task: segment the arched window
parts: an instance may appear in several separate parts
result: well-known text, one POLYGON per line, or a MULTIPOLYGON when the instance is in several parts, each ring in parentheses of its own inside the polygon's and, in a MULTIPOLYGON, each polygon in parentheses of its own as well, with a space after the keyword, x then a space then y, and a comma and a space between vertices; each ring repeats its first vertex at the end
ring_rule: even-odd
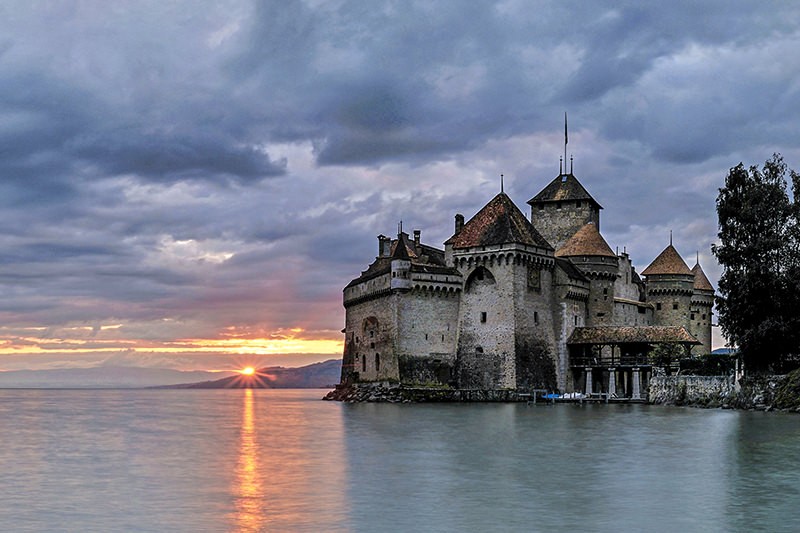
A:
POLYGON ((465 291, 468 291, 475 286, 479 285, 494 284, 495 282, 495 278, 491 272, 491 271, 482 266, 478 266, 469 276, 465 284, 465 291))
POLYGON ((375 368, 376 372, 380 371, 380 357, 379 353, 375 353, 375 368))
POLYGON ((480 346, 478 346, 475 348, 476 354, 483 354, 484 352, 483 348, 480 346))

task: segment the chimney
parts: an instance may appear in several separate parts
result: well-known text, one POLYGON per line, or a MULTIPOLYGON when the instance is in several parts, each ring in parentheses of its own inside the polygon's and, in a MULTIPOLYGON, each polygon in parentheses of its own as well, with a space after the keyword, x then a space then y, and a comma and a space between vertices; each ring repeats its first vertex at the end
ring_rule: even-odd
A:
POLYGON ((376 238, 378 238, 379 248, 378 253, 378 257, 389 257, 391 250, 391 239, 381 234, 376 238))
POLYGON ((414 241, 415 251, 418 256, 421 255, 421 247, 420 243, 421 237, 421 230, 417 229, 416 229, 414 230, 413 231, 414 241))
POLYGON ((461 214, 456 214, 455 217, 455 234, 458 235, 461 231, 463 229, 464 223, 464 216, 461 214))

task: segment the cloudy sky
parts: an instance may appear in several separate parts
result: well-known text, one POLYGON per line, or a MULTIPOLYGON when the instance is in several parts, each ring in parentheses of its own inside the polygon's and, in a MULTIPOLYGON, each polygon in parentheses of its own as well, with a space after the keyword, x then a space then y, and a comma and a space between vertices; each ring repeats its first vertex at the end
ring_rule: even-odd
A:
POLYGON ((558 174, 565 111, 569 113, 569 146, 576 175, 603 206, 601 229, 612 247, 627 248, 640 272, 669 242, 669 230, 690 267, 696 252, 714 284, 720 272, 709 251, 716 237, 715 197, 730 166, 757 163, 780 151, 791 168, 800 168, 800 7, 790 2, 720 2, 446 1, 98 1, 3 2, 0 6, 0 292, 0 370, 120 364, 205 369, 233 368, 246 362, 298 365, 339 355, 343 320, 341 289, 375 257, 378 233, 392 234, 402 219, 405 229, 421 228, 424 242, 439 245, 450 236, 456 211, 470 217, 499 191, 499 174, 505 174, 506 191, 520 207, 558 174))

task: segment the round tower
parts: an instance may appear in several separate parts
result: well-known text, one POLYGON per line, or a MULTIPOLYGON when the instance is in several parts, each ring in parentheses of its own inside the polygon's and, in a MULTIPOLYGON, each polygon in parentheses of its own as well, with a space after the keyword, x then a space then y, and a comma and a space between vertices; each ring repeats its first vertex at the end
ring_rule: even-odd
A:
POLYGON ((581 227, 554 255, 567 258, 590 280, 590 292, 587 307, 587 326, 613 325, 615 283, 619 268, 619 259, 600 234, 595 223, 589 222, 581 227))
POLYGON ((691 333, 691 311, 692 297, 694 293, 694 275, 671 243, 642 273, 646 279, 646 291, 647 301, 654 305, 653 325, 660 326, 681 326, 691 333))
POLYGON ((698 261, 692 269, 694 276, 693 294, 691 301, 690 326, 689 332, 702 343, 702 346, 697 346, 693 348, 693 353, 700 355, 710 353, 712 348, 711 343, 711 335, 712 313, 714 301, 714 289, 704 272, 698 261))
POLYGON ((411 273, 411 259, 405 244, 408 239, 408 235, 401 232, 398 236, 395 247, 391 257, 391 275, 390 288, 393 290, 411 290, 412 286, 411 273))

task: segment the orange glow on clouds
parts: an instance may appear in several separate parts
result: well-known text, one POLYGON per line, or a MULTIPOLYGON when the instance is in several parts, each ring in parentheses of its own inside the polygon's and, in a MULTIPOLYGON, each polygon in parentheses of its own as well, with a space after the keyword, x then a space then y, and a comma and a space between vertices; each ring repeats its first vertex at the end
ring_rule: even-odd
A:
MULTIPOLYGON (((123 351, 137 353, 221 353, 235 355, 328 354, 341 354, 344 342, 339 338, 323 338, 337 336, 337 333, 328 331, 309 335, 301 327, 278 331, 265 336, 263 332, 240 332, 232 327, 222 333, 222 338, 181 338, 173 340, 150 340, 103 336, 102 338, 77 335, 63 335, 69 331, 91 330, 91 328, 65 328, 61 330, 62 335, 57 337, 44 336, 46 328, 25 328, 25 334, 6 333, 0 327, 0 355, 64 353, 98 353, 123 351), (247 337, 247 334, 258 336, 247 337)), ((102 328, 106 335, 112 333, 119 334, 125 327, 115 325, 102 328)))

